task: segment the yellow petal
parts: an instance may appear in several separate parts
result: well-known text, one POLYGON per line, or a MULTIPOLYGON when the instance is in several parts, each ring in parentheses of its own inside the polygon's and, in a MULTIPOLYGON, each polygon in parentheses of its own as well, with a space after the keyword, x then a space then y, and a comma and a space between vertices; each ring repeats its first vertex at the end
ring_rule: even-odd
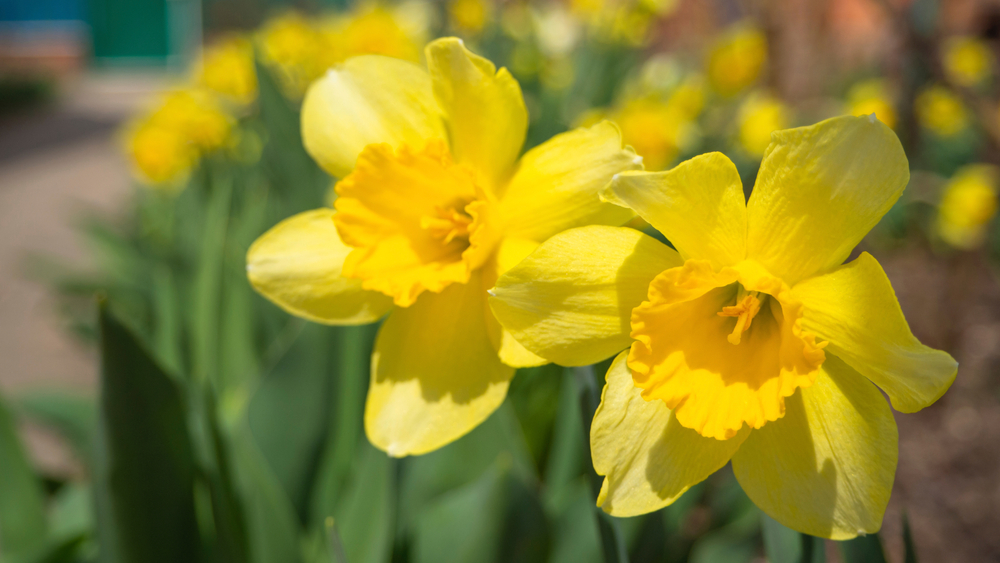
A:
POLYGON ((747 257, 759 262, 790 285, 812 275, 827 272, 842 264, 852 250, 901 195, 909 179, 907 159, 895 133, 872 116, 862 117, 845 116, 830 119, 812 126, 775 132, 760 169, 748 206, 748 230, 747 257))
POLYGON ((410 308, 396 308, 383 325, 377 338, 372 363, 372 373, 365 414, 365 427, 368 438, 377 447, 396 457, 423 454, 439 448, 466 434, 487 418, 504 400, 514 369, 500 362, 494 342, 499 340, 499 328, 489 317, 480 272, 474 272, 468 284, 453 284, 439 294, 425 293, 410 308))
POLYGON ((501 211, 507 222, 507 232, 512 236, 542 241, 557 233, 570 228, 593 224, 622 225, 634 215, 631 211, 600 200, 598 194, 618 172, 642 169, 641 159, 629 147, 623 147, 620 133, 615 125, 606 121, 589 128, 581 128, 556 136, 525 154, 501 201, 501 211))
POLYGON ((651 173, 635 172, 618 175, 604 193, 606 199, 629 207, 663 234, 673 245, 684 259, 706 259, 717 269, 738 263, 746 257, 746 240, 747 218, 745 199, 739 174, 734 164, 722 153, 710 153, 695 157, 668 171, 651 173))
POLYGON ((406 143, 420 147, 429 139, 447 139, 441 114, 433 95, 430 77, 423 69, 412 63, 383 56, 370 55, 352 58, 331 69, 308 89, 302 108, 302 132, 304 145, 312 157, 328 172, 338 178, 344 177, 354 168, 357 157, 365 146, 375 143, 388 143, 395 149, 406 143))
POLYGON ((649 282, 659 273, 682 263, 674 250, 633 229, 602 226, 590 226, 566 231, 551 238, 497 281, 490 304, 500 323, 526 348, 539 356, 563 365, 585 365, 602 360, 628 347, 631 342, 629 320, 632 309, 645 299, 649 282))
MULTIPOLYGON (((498 246, 494 263, 491 268, 484 268, 484 282, 487 287, 493 287, 499 274, 504 273, 517 264, 538 247, 539 243, 530 240, 513 238, 506 238, 498 246)), ((531 352, 522 346, 508 331, 504 329, 501 337, 499 354, 500 358, 505 364, 516 368, 535 367, 549 363, 547 360, 531 352)))
POLYGON ((468 51, 460 39, 444 38, 430 43, 425 50, 435 96, 446 117, 449 130, 452 150, 458 162, 470 164, 484 175, 485 180, 494 190, 507 180, 524 141, 527 128, 528 116, 519 85, 506 69, 497 70, 493 63, 468 51))
POLYGON ((862 253, 860 257, 828 274, 812 278, 797 285, 792 291, 804 304, 803 326, 822 340, 829 341, 829 350, 878 385, 888 396, 894 408, 902 412, 915 412, 933 403, 945 393, 957 375, 957 363, 948 353, 923 346, 911 333, 888 279, 876 260, 869 253, 862 253))
POLYGON ((620 517, 634 516, 654 511, 672 503, 693 485, 703 480, 727 463, 750 433, 747 427, 731 440, 722 441, 706 438, 680 424, 661 400, 645 401, 635 386, 623 351, 614 361, 608 372, 601 403, 595 414, 590 437, 595 472, 605 477, 597 502, 609 514, 620 517))
POLYGON ((758 430, 754 430, 733 458, 733 470, 742 487, 757 506, 770 516, 786 526, 807 534, 837 540, 843 540, 879 530, 892 487, 898 454, 898 437, 895 422, 886 401, 872 384, 837 358, 829 356, 815 384, 788 398, 785 417, 758 430))
POLYGON ((509 331, 503 330, 501 338, 501 344, 499 352, 499 356, 502 362, 509 366, 517 368, 537 367, 549 363, 549 361, 529 351, 514 338, 509 331))
POLYGON ((342 243, 333 222, 334 210, 326 208, 301 213, 285 220, 270 229, 252 244, 247 255, 247 272, 250 283, 260 293, 289 313, 320 323, 342 325, 352 325, 374 322, 388 312, 392 305, 392 299, 378 292, 364 291, 360 280, 346 278, 341 275, 342 264, 351 249, 342 243))

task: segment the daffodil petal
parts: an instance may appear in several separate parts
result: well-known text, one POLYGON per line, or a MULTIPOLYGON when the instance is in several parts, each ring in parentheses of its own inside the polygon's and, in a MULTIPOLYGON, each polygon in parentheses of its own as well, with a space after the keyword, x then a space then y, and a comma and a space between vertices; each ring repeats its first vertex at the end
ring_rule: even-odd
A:
POLYGON ((484 179, 494 190, 508 179, 525 138, 528 116, 519 84, 505 68, 498 71, 493 63, 468 51, 460 39, 443 38, 432 42, 426 47, 426 57, 435 95, 445 114, 450 134, 452 152, 458 162, 469 164, 485 175, 484 179))
POLYGON ((924 346, 911 333, 888 279, 877 261, 869 253, 863 253, 857 259, 828 274, 806 280, 793 288, 793 292, 804 304, 803 328, 816 334, 818 339, 829 341, 828 351, 838 356, 881 388, 888 396, 894 408, 902 412, 915 412, 933 403, 947 391, 957 375, 957 363, 948 353, 924 346))
POLYGON ((654 511, 672 503, 693 485, 701 481, 726 464, 751 432, 746 426, 733 438, 723 441, 705 437, 679 424, 665 404, 660 400, 645 401, 633 383, 631 373, 626 363, 627 352, 617 356, 608 372, 601 403, 594 416, 590 438, 593 461, 596 472, 605 477, 597 502, 609 514, 621 517, 634 516, 654 511))
POLYGON ((357 157, 365 146, 375 143, 389 143, 395 150, 405 143, 420 149, 430 139, 447 139, 440 110, 434 97, 430 77, 426 71, 413 63, 393 58, 375 55, 353 57, 331 69, 310 87, 303 102, 301 118, 303 141, 308 152, 326 171, 338 178, 343 178, 354 168, 357 157))
POLYGON ((497 281, 490 304, 500 323, 526 348, 539 356, 563 365, 587 365, 604 359, 630 346, 630 311, 645 300, 650 281, 662 271, 682 264, 680 257, 669 247, 634 229, 603 226, 589 226, 566 231, 551 238, 497 281))
POLYGON ((501 212, 508 222, 507 232, 512 236, 542 241, 557 233, 570 228, 593 224, 622 225, 634 216, 631 211, 600 200, 598 194, 611 180, 614 175, 625 171, 642 169, 641 159, 629 147, 623 147, 620 132, 614 124, 605 121, 589 128, 582 128, 558 135, 528 152, 522 157, 519 167, 501 200, 501 212))
POLYGON ((813 385, 786 399, 786 413, 784 417, 752 432, 733 457, 733 470, 742 487, 757 506, 774 519, 791 528, 812 535, 841 541, 879 530, 892 487, 898 454, 898 433, 889 406, 876 387, 836 357, 828 355, 823 370, 813 385))
POLYGON ((452 284, 439 293, 423 293, 411 307, 395 309, 382 326, 376 341, 372 364, 372 372, 365 413, 365 428, 369 440, 377 447, 396 457, 421 454, 435 450, 463 436, 487 418, 504 400, 514 369, 501 363, 494 343, 499 341, 499 326, 490 318, 479 272, 475 272, 468 284, 452 284))
POLYGON ((509 366, 517 368, 537 367, 549 363, 549 361, 529 351, 514 338, 509 331, 504 330, 501 337, 501 344, 499 352, 499 356, 502 362, 509 366))
POLYGON ((722 153, 707 153, 693 158, 666 172, 631 172, 618 175, 602 195, 609 201, 629 207, 663 234, 673 245, 683 258, 709 260, 715 269, 736 264, 746 258, 746 240, 747 218, 745 199, 739 174, 734 164, 722 153))
POLYGON ((352 249, 342 243, 333 222, 334 209, 322 208, 301 213, 287 219, 273 227, 252 244, 247 255, 247 274, 250 282, 257 291, 289 313, 320 323, 339 325, 353 325, 374 322, 387 313, 392 306, 391 298, 377 292, 362 290, 362 281, 341 276, 343 262, 352 249))
POLYGON ((790 285, 810 276, 827 272, 842 264, 852 250, 898 199, 908 182, 909 172, 906 156, 895 133, 872 116, 860 117, 845 116, 830 119, 809 127, 774 132, 748 203, 748 228, 747 257, 757 261, 790 285))

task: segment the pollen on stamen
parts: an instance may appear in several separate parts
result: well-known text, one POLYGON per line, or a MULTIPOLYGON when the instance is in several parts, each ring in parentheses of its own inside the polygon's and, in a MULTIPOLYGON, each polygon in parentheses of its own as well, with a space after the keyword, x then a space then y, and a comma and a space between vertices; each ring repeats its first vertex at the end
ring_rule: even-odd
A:
POLYGON ((870 123, 874 124, 877 120, 876 114, 873 112, 872 114, 868 115, 868 120, 869 118, 870 123))
POLYGON ((737 317, 737 322, 732 333, 727 336, 727 340, 734 345, 740 345, 742 334, 749 329, 754 318, 760 310, 761 306, 761 302, 757 296, 757 292, 751 292, 738 301, 736 305, 723 307, 722 311, 716 313, 720 316, 725 317, 737 317))

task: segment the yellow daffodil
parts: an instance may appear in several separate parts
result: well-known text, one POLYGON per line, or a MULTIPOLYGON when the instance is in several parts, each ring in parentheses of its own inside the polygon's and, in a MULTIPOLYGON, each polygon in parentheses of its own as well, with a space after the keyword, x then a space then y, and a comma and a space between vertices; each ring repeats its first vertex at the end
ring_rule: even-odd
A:
POLYGON ((789 120, 787 108, 781 101, 771 96, 762 94, 756 94, 748 97, 741 106, 738 117, 739 131, 739 141, 744 150, 751 155, 758 158, 762 157, 770 143, 772 132, 786 128, 789 120))
POLYGON ((262 60, 276 72, 281 86, 287 96, 296 99, 302 96, 309 84, 334 62, 332 51, 324 35, 302 15, 296 12, 289 12, 265 22, 258 34, 262 60))
POLYGON ((953 136, 961 132, 967 127, 969 119, 968 113, 962 101, 951 91, 941 85, 934 85, 922 91, 917 97, 914 107, 918 122, 925 128, 942 137, 948 137, 953 136))
POLYGON ((892 98, 888 95, 887 88, 883 80, 877 79, 872 79, 857 83, 851 87, 847 95, 847 111, 849 115, 859 116, 875 114, 877 118, 891 128, 895 128, 897 116, 892 98))
POLYGON ((478 34, 483 30, 489 18, 492 7, 487 0, 451 0, 448 6, 449 16, 453 26, 458 30, 473 34, 478 34))
POLYGON ((240 105, 245 105, 255 101, 257 94, 257 79, 254 64, 253 43, 243 36, 231 36, 222 39, 205 49, 202 54, 200 67, 198 73, 198 81, 200 85, 240 105))
POLYGON ((776 132, 764 158, 748 203, 735 165, 719 152, 698 156, 667 172, 619 173, 603 194, 607 200, 630 207, 667 237, 677 251, 640 232, 623 227, 593 226, 572 229, 551 238, 499 279, 489 302, 500 323, 528 350, 563 365, 586 365, 616 354, 590 434, 594 467, 605 479, 597 503, 614 516, 629 516, 659 510, 730 461, 739 483, 757 506, 784 525, 817 536, 841 540, 878 530, 892 487, 897 459, 897 428, 883 392, 897 411, 914 412, 934 403, 951 385, 958 366, 948 354, 925 347, 911 334, 887 277, 876 260, 866 253, 845 264, 855 246, 900 196, 909 179, 908 162, 894 133, 872 117, 838 117, 809 127, 776 132))
POLYGON ((328 20, 321 28, 331 50, 329 64, 343 61, 350 57, 367 54, 388 56, 418 62, 420 53, 419 45, 413 31, 406 29, 398 16, 388 9, 379 6, 371 7, 362 6, 350 14, 328 20))
MULTIPOLYGON (((704 105, 704 89, 700 77, 692 77, 682 82, 664 99, 658 95, 651 95, 629 99, 619 108, 605 115, 621 127, 623 140, 643 158, 646 169, 658 170, 673 163, 681 151, 689 149, 698 137, 698 127, 696 121, 704 105)), ((584 115, 583 124, 593 123, 605 113, 594 112, 584 115)))
POLYGON ((657 170, 674 162, 681 147, 690 136, 693 128, 692 118, 685 112, 668 103, 651 98, 641 98, 628 101, 623 107, 610 117, 621 127, 623 139, 642 156, 647 167, 652 170, 657 170))
POLYGON ((366 432, 372 444, 394 456, 420 454, 439 448, 471 430, 502 404, 515 367, 545 364, 504 333, 488 308, 486 291, 498 276, 549 237, 565 229, 588 224, 623 224, 633 212, 601 201, 597 194, 617 172, 641 169, 640 158, 622 144, 617 128, 608 122, 558 135, 518 158, 529 121, 519 85, 507 71, 467 51, 460 40, 449 38, 432 42, 426 49, 427 70, 410 62, 379 56, 355 57, 335 67, 311 87, 304 100, 302 117, 304 146, 323 168, 339 179, 335 208, 309 211, 280 223, 252 244, 247 257, 248 278, 257 290, 290 313, 330 325, 370 323, 389 313, 376 339, 365 417, 366 432))
POLYGON ((677 5, 677 1, 667 0, 573 0, 569 3, 570 13, 588 27, 600 39, 608 42, 636 47, 643 45, 649 41, 649 32, 657 18, 664 17, 673 12, 677 5))
POLYGON ((987 226, 996 214, 998 205, 997 194, 1000 171, 994 166, 982 164, 965 166, 958 171, 947 185, 942 196, 936 223, 936 231, 943 240, 952 246, 962 249, 972 249, 978 247, 985 239, 987 226))
POLYGON ((762 31, 750 24, 742 23, 733 27, 722 35, 711 48, 706 65, 709 83, 716 92, 727 97, 738 94, 756 82, 767 59, 767 40, 762 31))
POLYGON ((974 37, 953 37, 944 43, 942 60, 944 69, 950 79, 961 86, 971 87, 979 85, 986 81, 991 75, 994 64, 994 57, 988 45, 983 41, 974 37))
POLYGON ((168 94, 160 105, 152 111, 129 125, 126 130, 126 149, 137 175, 145 181, 154 185, 175 185, 185 178, 200 156, 226 146, 232 139, 233 121, 207 93, 194 90, 179 90, 168 94))
POLYGON ((147 184, 168 188, 178 188, 198 160, 198 152, 181 131, 152 122, 147 121, 134 124, 126 134, 126 151, 131 161, 135 175, 147 184))
POLYGON ((377 6, 361 6, 353 12, 314 22, 293 11, 271 20, 264 25, 259 35, 263 60, 276 70, 286 95, 294 99, 301 98, 310 84, 324 73, 329 67, 350 57, 366 54, 375 54, 416 61, 419 57, 419 48, 413 37, 390 10, 377 6))

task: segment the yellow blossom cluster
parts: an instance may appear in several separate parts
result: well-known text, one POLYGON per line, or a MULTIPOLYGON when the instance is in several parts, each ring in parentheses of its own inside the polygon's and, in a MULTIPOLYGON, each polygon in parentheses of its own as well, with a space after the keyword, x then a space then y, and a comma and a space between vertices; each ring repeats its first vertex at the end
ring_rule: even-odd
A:
POLYGON ((130 158, 137 177, 151 185, 171 189, 178 188, 201 157, 218 149, 230 142, 234 121, 215 98, 204 90, 184 89, 171 92, 163 96, 161 102, 146 114, 134 120, 126 127, 125 136, 126 151, 130 158))

